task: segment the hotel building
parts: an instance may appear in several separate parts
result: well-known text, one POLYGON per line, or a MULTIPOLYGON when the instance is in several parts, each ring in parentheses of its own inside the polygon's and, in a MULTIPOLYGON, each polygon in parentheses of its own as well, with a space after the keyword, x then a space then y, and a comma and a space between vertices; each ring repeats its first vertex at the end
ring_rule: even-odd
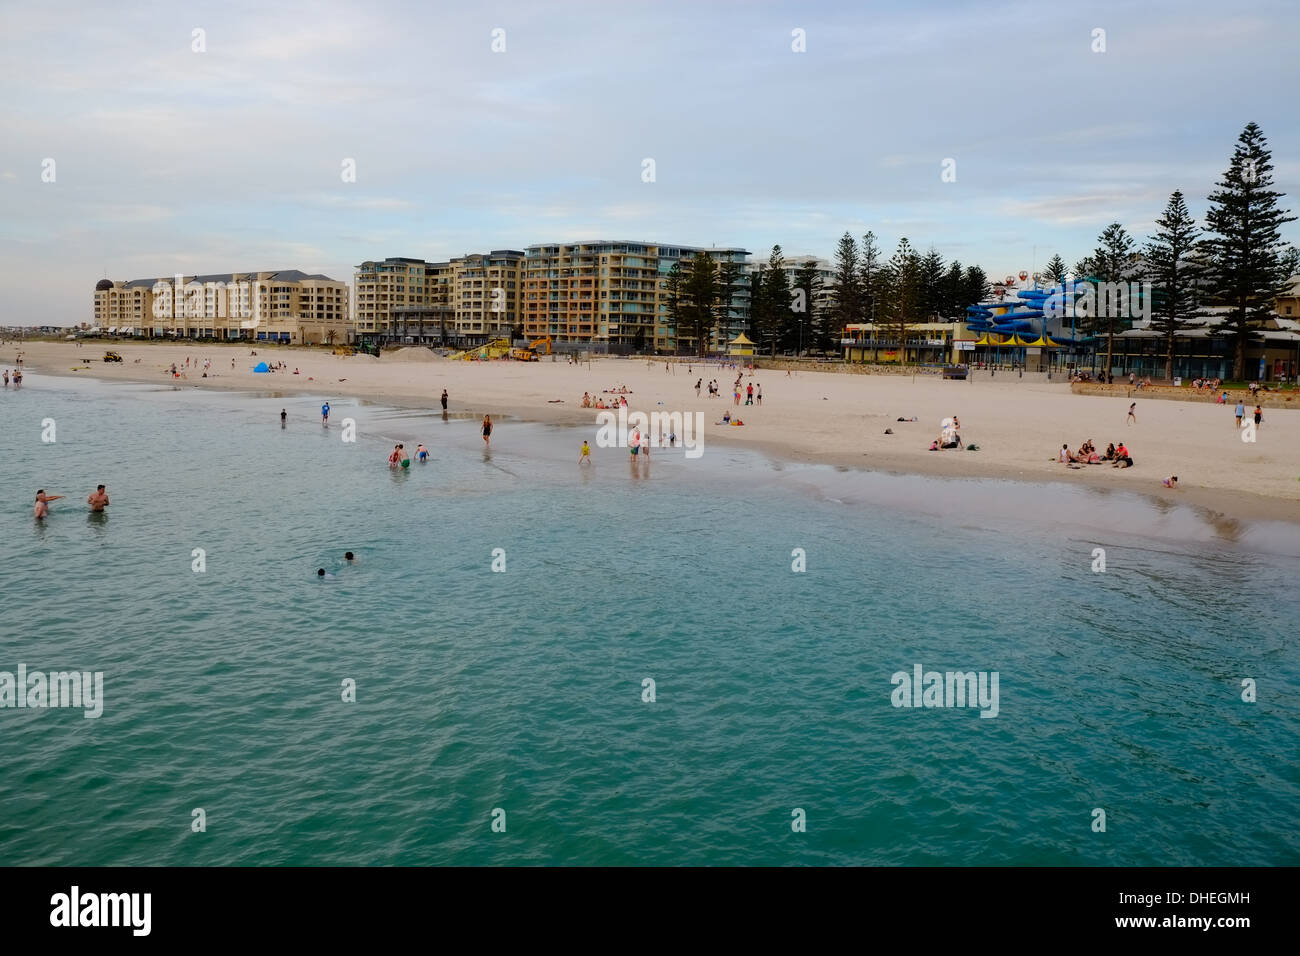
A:
POLYGON ((325 344, 350 340, 352 327, 349 315, 349 290, 346 283, 320 274, 311 275, 295 270, 185 276, 180 275, 124 281, 100 280, 94 290, 94 328, 104 334, 140 337, 170 337, 282 342, 289 344, 325 344))

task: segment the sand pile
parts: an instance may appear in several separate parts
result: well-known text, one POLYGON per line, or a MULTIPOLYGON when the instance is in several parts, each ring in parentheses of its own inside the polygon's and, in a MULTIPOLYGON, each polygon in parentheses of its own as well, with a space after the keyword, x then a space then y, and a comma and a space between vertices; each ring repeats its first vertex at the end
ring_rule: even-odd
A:
POLYGON ((392 358, 400 362, 433 362, 438 361, 438 357, 430 349, 423 347, 405 347, 392 352, 392 358))

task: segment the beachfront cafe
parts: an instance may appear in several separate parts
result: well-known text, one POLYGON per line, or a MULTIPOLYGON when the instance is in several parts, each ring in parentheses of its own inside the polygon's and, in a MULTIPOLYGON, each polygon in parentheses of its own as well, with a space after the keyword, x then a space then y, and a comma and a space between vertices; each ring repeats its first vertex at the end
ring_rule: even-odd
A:
POLYGON ((877 364, 904 363, 925 365, 954 364, 965 364, 970 361, 975 335, 969 332, 964 323, 929 322, 907 325, 907 340, 905 349, 901 349, 896 335, 897 329, 872 323, 852 324, 846 326, 841 340, 845 363, 868 363, 877 364))

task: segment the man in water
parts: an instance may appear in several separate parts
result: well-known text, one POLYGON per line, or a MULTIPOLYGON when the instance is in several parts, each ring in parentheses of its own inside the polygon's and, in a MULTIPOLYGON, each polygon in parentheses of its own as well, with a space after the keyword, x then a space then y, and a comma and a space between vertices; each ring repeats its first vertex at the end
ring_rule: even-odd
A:
POLYGON ((328 401, 323 404, 321 411, 322 411, 322 423, 327 425, 329 416, 330 408, 328 401))
POLYGON ((352 564, 356 564, 356 559, 354 553, 350 551, 345 553, 344 559, 347 563, 352 564))
POLYGON ((441 406, 443 411, 446 411, 448 406, 448 391, 444 388, 441 395, 441 406))
POLYGON ((102 512, 110 503, 109 497, 106 492, 104 484, 97 485, 96 491, 89 495, 87 501, 91 508, 91 512, 102 512))
POLYGON ((426 447, 422 443, 417 445, 416 457, 417 461, 423 462, 427 461, 429 457, 429 453, 426 447))
POLYGON ((43 489, 37 491, 35 504, 34 517, 38 519, 43 519, 49 514, 48 504, 65 496, 58 495, 47 496, 43 489))
POLYGON ((319 580, 332 579, 336 576, 334 574, 326 572, 324 568, 319 568, 317 572, 317 576, 319 580))
POLYGON ((280 415, 280 419, 283 427, 286 423, 287 417, 287 411, 282 408, 280 415))

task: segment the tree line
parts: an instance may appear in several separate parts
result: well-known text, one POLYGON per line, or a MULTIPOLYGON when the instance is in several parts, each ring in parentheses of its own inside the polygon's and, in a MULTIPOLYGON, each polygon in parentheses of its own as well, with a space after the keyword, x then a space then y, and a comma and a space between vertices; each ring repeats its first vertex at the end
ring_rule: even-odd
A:
MULTIPOLYGON (((983 268, 946 260, 932 247, 922 255, 904 237, 886 260, 872 231, 858 239, 846 231, 837 244, 826 307, 821 272, 814 261, 787 263, 780 245, 773 246, 767 261, 750 274, 739 262, 718 262, 700 251, 683 268, 676 263, 666 279, 669 315, 680 337, 692 338, 702 354, 710 337, 738 325, 738 301, 745 290, 750 301, 746 330, 762 351, 838 351, 846 326, 871 323, 874 351, 882 340, 904 347, 911 328, 920 323, 964 320, 967 306, 986 300, 990 284, 983 268)), ((1175 337, 1196 325, 1208 305, 1230 309, 1218 332, 1234 343, 1233 378, 1244 379, 1245 349, 1300 266, 1300 252, 1281 240, 1281 226, 1296 219, 1278 205, 1284 194, 1273 190, 1272 157, 1261 129, 1252 121, 1241 133, 1225 173, 1209 196, 1204 231, 1189 214, 1182 190, 1174 190, 1157 224, 1158 230, 1140 248, 1118 221, 1105 227, 1094 250, 1068 270, 1059 253, 1049 260, 1038 277, 1046 286, 1059 285, 1070 275, 1098 286, 1139 280, 1151 283, 1151 325, 1165 340, 1167 378, 1172 376, 1175 337)), ((1080 318, 1079 332, 1106 340, 1106 369, 1111 368, 1115 336, 1132 326, 1133 316, 1112 308, 1094 308, 1080 318)))

